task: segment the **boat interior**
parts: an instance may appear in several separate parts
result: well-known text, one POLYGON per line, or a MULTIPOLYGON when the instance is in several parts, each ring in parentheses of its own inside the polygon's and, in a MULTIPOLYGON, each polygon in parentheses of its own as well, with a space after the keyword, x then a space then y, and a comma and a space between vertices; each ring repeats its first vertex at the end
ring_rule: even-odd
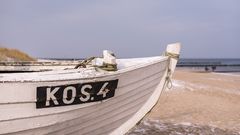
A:
POLYGON ((12 81, 16 82, 21 81, 21 82, 28 81, 41 81, 56 80, 60 80, 73 79, 82 78, 95 77, 100 75, 109 74, 120 72, 126 70, 133 68, 132 69, 146 65, 152 63, 167 60, 167 56, 158 56, 154 57, 135 58, 125 59, 116 59, 117 67, 118 71, 112 71, 108 72, 106 71, 100 72, 94 67, 84 68, 74 69, 74 65, 71 65, 70 69, 68 65, 68 67, 57 68, 53 68, 50 66, 46 67, 49 69, 46 71, 41 71, 41 68, 45 67, 44 66, 40 66, 32 65, 29 67, 34 66, 38 68, 40 68, 36 71, 26 70, 26 67, 24 71, 18 70, 14 70, 6 71, 0 70, 0 82, 12 82, 12 81))

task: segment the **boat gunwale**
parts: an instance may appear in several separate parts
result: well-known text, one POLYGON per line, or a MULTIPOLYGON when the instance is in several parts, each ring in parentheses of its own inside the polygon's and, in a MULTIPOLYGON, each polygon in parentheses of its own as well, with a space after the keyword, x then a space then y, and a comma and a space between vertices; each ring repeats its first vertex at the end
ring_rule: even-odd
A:
MULTIPOLYGON (((0 80, 0 84, 3 83, 1 84, 8 83, 31 83, 48 82, 55 82, 70 81, 85 80, 89 80, 89 82, 94 82, 98 81, 95 79, 101 78, 113 76, 117 76, 123 73, 135 70, 135 69, 139 69, 144 68, 149 66, 154 65, 160 62, 163 62, 168 60, 168 57, 166 56, 156 56, 152 57, 142 57, 145 58, 152 58, 157 57, 159 58, 155 60, 150 62, 145 63, 138 65, 130 66, 127 68, 121 69, 117 71, 113 72, 106 72, 106 73, 94 76, 86 77, 82 77, 78 78, 70 79, 69 78, 64 80, 62 79, 56 80, 58 79, 50 80, 25 80, 23 81, 19 80, 3 81, 0 80)), ((32 73, 27 73, 30 74, 32 73)))

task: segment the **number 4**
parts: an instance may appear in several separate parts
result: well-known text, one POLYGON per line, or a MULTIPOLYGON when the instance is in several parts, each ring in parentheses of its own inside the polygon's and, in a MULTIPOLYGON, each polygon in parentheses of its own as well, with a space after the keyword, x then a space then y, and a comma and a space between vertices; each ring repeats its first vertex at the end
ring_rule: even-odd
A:
POLYGON ((100 90, 97 94, 98 95, 103 95, 103 98, 107 96, 106 95, 110 90, 105 87, 108 85, 108 82, 107 82, 105 83, 104 84, 100 90))

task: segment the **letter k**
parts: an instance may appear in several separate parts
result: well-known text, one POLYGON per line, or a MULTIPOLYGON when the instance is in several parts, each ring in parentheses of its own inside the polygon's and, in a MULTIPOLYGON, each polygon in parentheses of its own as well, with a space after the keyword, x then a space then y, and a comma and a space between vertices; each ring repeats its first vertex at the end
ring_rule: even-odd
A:
POLYGON ((52 100, 56 106, 57 105, 59 104, 58 101, 57 101, 55 96, 54 95, 60 88, 61 87, 57 87, 51 91, 51 88, 47 88, 47 95, 46 106, 49 106, 50 104, 50 100, 52 100))

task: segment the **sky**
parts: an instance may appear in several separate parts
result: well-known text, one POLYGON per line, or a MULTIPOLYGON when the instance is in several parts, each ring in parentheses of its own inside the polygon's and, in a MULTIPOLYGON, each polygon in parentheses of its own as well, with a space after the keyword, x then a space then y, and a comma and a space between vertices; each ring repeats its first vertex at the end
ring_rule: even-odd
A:
POLYGON ((161 55, 165 49, 167 44, 178 42, 182 44, 181 58, 240 58, 240 0, 135 0, 61 0, 0 0, 0 46, 19 49, 34 57, 43 58, 83 58, 91 56, 101 56, 103 49, 111 50, 119 57, 123 58, 132 57, 143 57, 161 55))

